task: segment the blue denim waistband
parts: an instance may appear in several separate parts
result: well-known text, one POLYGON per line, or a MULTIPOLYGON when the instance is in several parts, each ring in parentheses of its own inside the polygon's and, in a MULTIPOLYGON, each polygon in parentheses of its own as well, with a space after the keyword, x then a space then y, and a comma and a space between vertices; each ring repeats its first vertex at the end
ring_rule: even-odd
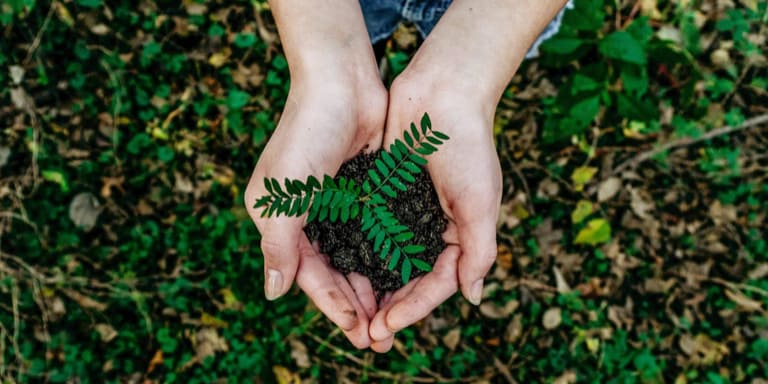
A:
MULTIPOLYGON (((401 22, 410 21, 415 25, 423 38, 430 33, 441 17, 450 5, 453 0, 360 0, 368 32, 372 43, 378 42, 390 36, 401 22)), ((538 48, 542 42, 556 34, 560 27, 564 11, 573 7, 572 0, 570 0, 542 32, 527 53, 526 58, 538 57, 538 48)))

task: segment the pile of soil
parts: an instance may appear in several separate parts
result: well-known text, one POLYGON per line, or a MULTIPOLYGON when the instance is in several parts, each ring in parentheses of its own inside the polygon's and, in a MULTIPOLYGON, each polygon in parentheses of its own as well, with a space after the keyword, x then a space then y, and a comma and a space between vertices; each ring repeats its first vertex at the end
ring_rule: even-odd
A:
MULTIPOLYGON (((311 241, 318 241, 322 252, 330 257, 332 265, 343 274, 356 272, 368 277, 374 290, 380 294, 387 291, 393 291, 403 286, 400 272, 401 260, 392 272, 387 269, 388 258, 383 260, 373 250, 373 241, 366 241, 366 233, 361 231, 362 225, 359 216, 345 223, 325 221, 321 222, 314 221, 305 227, 305 232, 311 241)), ((446 246, 441 236, 448 225, 430 177, 425 169, 415 176, 416 181, 407 185, 408 191, 398 191, 398 198, 392 199, 382 194, 388 208, 402 224, 408 226, 415 235, 408 243, 425 245, 426 250, 419 254, 410 256, 433 265, 437 257, 446 246)), ((355 180, 359 186, 366 180, 369 169, 375 169, 374 161, 379 153, 361 154, 343 164, 336 178, 342 176, 355 180)), ((425 273, 414 267, 411 275, 411 279, 425 273)))

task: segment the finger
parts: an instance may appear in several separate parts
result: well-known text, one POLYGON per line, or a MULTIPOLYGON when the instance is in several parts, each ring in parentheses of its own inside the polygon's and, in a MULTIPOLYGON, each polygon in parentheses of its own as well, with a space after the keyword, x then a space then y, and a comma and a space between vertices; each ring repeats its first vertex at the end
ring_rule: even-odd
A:
POLYGON ((301 262, 296 277, 297 283, 319 309, 335 324, 344 331, 351 331, 358 325, 359 320, 353 304, 342 291, 333 276, 334 270, 313 250, 306 239, 300 245, 301 262))
POLYGON ((379 353, 385 353, 389 351, 392 347, 394 340, 394 335, 380 341, 373 341, 370 346, 373 351, 379 353))
POLYGON ((457 273, 456 266, 461 252, 458 246, 448 246, 439 256, 432 272, 427 273, 414 287, 410 294, 397 301, 393 300, 394 304, 387 312, 386 317, 387 329, 396 332, 424 318, 437 307, 457 291, 457 273))
POLYGON ((497 255, 496 232, 496 224, 498 213, 491 212, 485 215, 479 216, 475 215, 473 219, 468 221, 458 220, 458 236, 463 251, 458 263, 458 274, 461 290, 466 299, 475 305, 479 305, 482 299, 483 285, 483 280, 495 261, 497 255))
POLYGON ((399 300, 408 295, 422 278, 421 275, 393 293, 388 292, 382 300, 378 311, 371 321, 369 332, 369 334, 374 341, 381 341, 393 337, 394 332, 387 327, 386 317, 389 309, 399 300))
POLYGON ((265 290, 265 295, 268 300, 274 300, 285 294, 290 289, 295 277, 299 262, 299 237, 305 237, 296 219, 280 218, 272 218, 270 223, 259 228, 262 234, 261 247, 264 256, 265 290))
POLYGON ((374 317, 377 307, 375 296, 369 279, 357 273, 352 273, 347 276, 347 278, 358 299, 369 319, 374 317))
POLYGON ((357 298, 353 289, 342 274, 332 269, 333 278, 337 285, 350 303, 353 305, 357 318, 357 324, 352 330, 342 330, 347 338, 356 348, 361 349, 370 347, 371 341, 368 333, 369 319, 362 305, 357 298))

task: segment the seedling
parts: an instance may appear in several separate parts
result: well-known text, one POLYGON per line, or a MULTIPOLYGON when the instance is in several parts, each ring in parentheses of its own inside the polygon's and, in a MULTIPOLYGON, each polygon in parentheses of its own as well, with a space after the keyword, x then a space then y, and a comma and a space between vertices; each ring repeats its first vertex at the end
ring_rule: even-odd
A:
POLYGON ((421 118, 419 130, 413 122, 408 130, 404 131, 403 140, 396 139, 387 152, 384 148, 374 161, 375 167, 367 170, 367 177, 360 186, 354 180, 343 177, 334 178, 324 174, 322 183, 311 174, 304 182, 297 179, 285 179, 282 185, 276 178, 264 178, 264 185, 268 195, 256 199, 255 208, 263 208, 262 217, 275 217, 282 215, 297 217, 308 212, 307 223, 315 220, 345 223, 360 216, 361 230, 366 233, 366 239, 373 242, 373 249, 383 261, 387 262, 387 268, 392 272, 399 264, 403 285, 409 281, 413 267, 426 272, 431 271, 431 265, 413 256, 425 251, 424 245, 409 243, 415 236, 410 228, 400 223, 387 206, 384 197, 397 198, 399 192, 405 192, 415 180, 414 175, 422 172, 427 162, 425 157, 437 151, 439 146, 450 138, 445 134, 432 129, 430 117, 426 112, 421 118))

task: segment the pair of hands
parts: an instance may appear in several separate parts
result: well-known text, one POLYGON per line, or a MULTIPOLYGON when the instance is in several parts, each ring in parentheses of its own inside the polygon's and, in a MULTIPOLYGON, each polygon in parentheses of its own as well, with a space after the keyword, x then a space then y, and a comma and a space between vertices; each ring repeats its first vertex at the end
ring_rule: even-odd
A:
POLYGON ((501 196, 501 171, 492 136, 493 108, 483 105, 468 94, 429 74, 405 71, 394 83, 389 94, 379 79, 364 81, 353 78, 341 78, 334 80, 293 82, 280 122, 254 170, 245 194, 245 202, 250 214, 262 235, 261 247, 265 258, 265 291, 268 299, 274 299, 284 294, 295 281, 325 315, 341 329, 354 346, 385 353, 392 347, 395 333, 423 318, 459 289, 470 302, 478 305, 482 295, 483 279, 496 258, 495 228, 501 196), (377 303, 368 278, 354 273, 344 277, 330 265, 328 257, 319 253, 318 244, 311 244, 303 231, 305 218, 260 218, 260 212, 252 209, 257 197, 266 194, 261 181, 266 177, 302 179, 309 175, 335 174, 343 162, 363 151, 373 151, 398 139, 412 121, 418 121, 424 112, 429 113, 435 128, 448 134, 452 139, 441 150, 431 156, 427 167, 449 222, 444 238, 448 246, 439 256, 432 272, 415 279, 394 293, 388 293, 377 303))

